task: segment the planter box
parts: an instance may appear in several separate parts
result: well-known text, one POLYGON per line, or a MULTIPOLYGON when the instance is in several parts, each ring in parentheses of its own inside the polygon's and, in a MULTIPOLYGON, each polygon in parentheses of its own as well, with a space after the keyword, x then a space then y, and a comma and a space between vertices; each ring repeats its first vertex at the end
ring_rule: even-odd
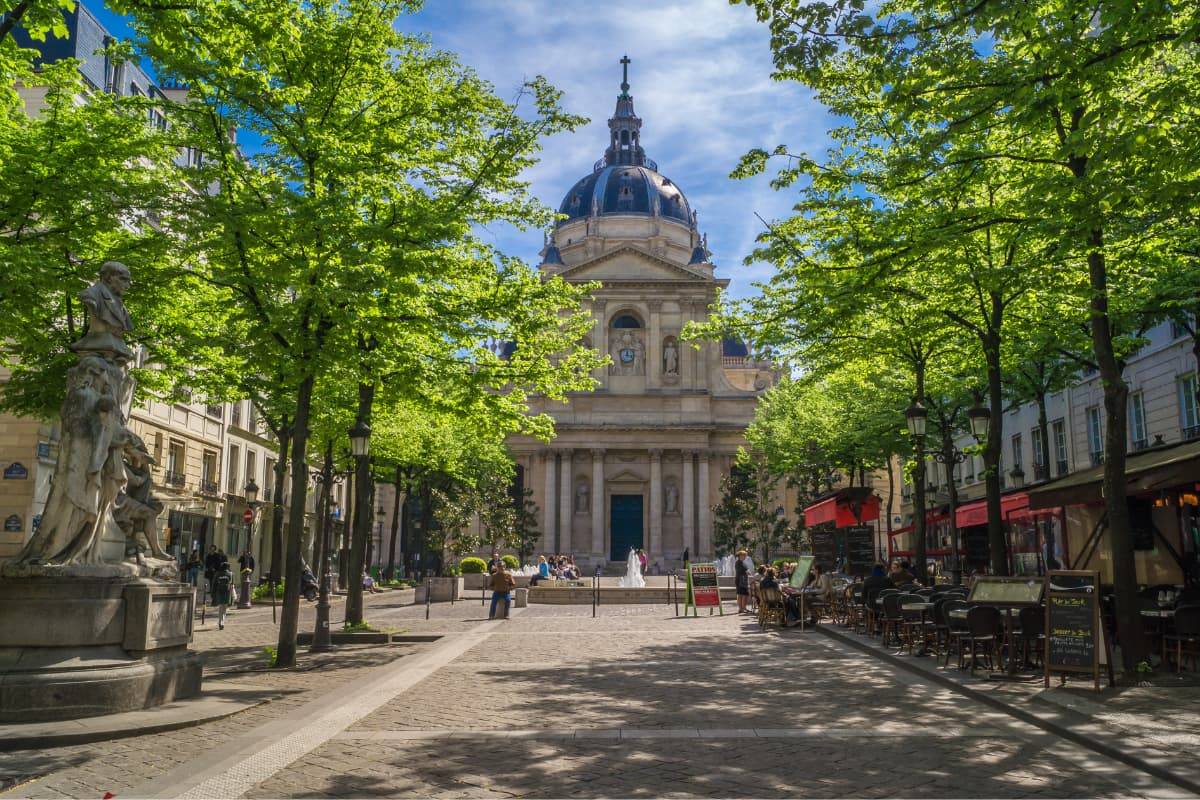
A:
POLYGON ((443 578, 432 578, 419 584, 416 589, 415 602, 419 604, 426 602, 425 592, 428 586, 430 590, 430 602, 446 602, 463 599, 465 595, 462 577, 445 577, 443 578))

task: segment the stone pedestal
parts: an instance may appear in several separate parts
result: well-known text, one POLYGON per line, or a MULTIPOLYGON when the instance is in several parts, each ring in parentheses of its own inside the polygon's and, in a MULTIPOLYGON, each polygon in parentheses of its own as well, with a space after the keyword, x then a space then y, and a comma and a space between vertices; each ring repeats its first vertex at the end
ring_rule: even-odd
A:
POLYGON ((194 611, 194 591, 189 585, 150 579, 54 577, 0 579, 0 723, 43 722, 141 710, 197 694, 200 689, 202 665, 198 655, 189 651, 194 611))

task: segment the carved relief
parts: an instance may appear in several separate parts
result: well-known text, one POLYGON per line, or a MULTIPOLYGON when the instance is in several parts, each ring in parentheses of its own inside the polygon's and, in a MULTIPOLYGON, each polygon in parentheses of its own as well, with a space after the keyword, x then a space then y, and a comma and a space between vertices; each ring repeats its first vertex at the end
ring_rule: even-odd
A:
POLYGON ((619 331, 613 330, 614 339, 611 345, 611 355, 613 363, 609 370, 611 375, 645 375, 645 353, 643 340, 640 331, 633 329, 625 329, 619 331))

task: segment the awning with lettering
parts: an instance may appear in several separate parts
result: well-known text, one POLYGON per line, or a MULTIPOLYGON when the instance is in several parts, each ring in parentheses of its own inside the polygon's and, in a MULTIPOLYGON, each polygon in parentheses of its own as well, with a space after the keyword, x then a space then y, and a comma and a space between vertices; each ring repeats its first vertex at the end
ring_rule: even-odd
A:
MULTIPOLYGON (((1129 495, 1150 494, 1193 484, 1200 479, 1200 439, 1169 446, 1153 448, 1128 455, 1126 461, 1126 490, 1129 495)), ((1056 508, 1062 506, 1103 502, 1102 482, 1104 473, 1104 465, 1074 473, 1029 491, 1031 508, 1056 508)))
MULTIPOLYGON (((959 528, 983 525, 987 525, 987 506, 986 497, 958 507, 956 511, 956 523, 959 528)), ((1008 493, 1001 496, 1001 519, 1015 518, 1029 515, 1030 507, 1030 493, 1025 491, 1008 493)))
POLYGON ((857 487, 839 490, 804 509, 804 519, 806 527, 832 523, 833 527, 841 528, 875 521, 879 516, 880 501, 870 488, 857 487))

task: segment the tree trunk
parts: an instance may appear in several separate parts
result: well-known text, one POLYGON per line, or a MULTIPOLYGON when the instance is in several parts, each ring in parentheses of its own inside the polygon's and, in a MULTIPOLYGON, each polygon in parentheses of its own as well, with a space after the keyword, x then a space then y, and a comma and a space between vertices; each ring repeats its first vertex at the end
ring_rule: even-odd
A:
POLYGON ((430 572, 433 566, 428 549, 429 539, 429 533, 432 521, 431 485, 426 481, 422 484, 421 497, 421 518, 418 533, 419 538, 418 549, 419 558, 418 563, 418 570, 425 572, 430 572))
POLYGON ((276 665, 289 668, 295 666, 299 608, 301 564, 302 558, 301 550, 308 482, 306 455, 310 409, 315 378, 310 375, 304 379, 298 387, 295 416, 293 426, 291 461, 292 483, 288 525, 290 534, 287 540, 287 554, 285 564, 285 585, 280 622, 276 661, 276 665))
MULTIPOLYGON (((895 480, 893 460, 891 456, 887 457, 887 471, 889 486, 886 511, 885 528, 887 535, 887 540, 890 544, 893 527, 892 517, 893 519, 895 491, 895 480)), ((885 559, 884 549, 880 546, 879 553, 879 559, 882 563, 885 559)))
POLYGON ((988 435, 984 448, 986 500, 990 565, 992 575, 1004 576, 1010 573, 1005 532, 1001 510, 1001 483, 1000 464, 1003 442, 1003 412, 1004 408, 999 336, 993 335, 985 341, 984 347, 987 370, 989 417, 988 435))
POLYGON ((1038 411, 1038 422, 1041 438, 1041 458, 1044 472, 1042 479, 1047 480, 1051 477, 1050 458, 1050 451, 1048 417, 1046 401, 1046 393, 1043 388, 1039 388, 1036 396, 1038 411))
POLYGON ((957 524, 958 493, 953 474, 957 454, 952 432, 948 425, 943 428, 942 453, 948 496, 949 523, 952 535, 951 540, 951 547, 953 551, 953 570, 956 584, 961 584, 962 569, 961 556, 959 551, 960 535, 957 524))
POLYGON ((285 419, 277 434, 279 445, 278 458, 274 469, 275 479, 271 500, 273 507, 271 528, 272 558, 270 582, 277 585, 283 574, 284 548, 283 537, 283 507, 284 489, 287 473, 287 462, 291 433, 291 429, 287 424, 285 419))
MULTIPOLYGON (((375 557, 375 530, 376 526, 381 526, 381 522, 376 522, 379 518, 378 513, 372 513, 368 527, 368 532, 364 565, 365 569, 369 572, 374 565, 375 557)), ((370 484, 370 497, 369 506, 373 512, 376 508, 376 486, 373 478, 370 484)), ((379 528, 380 540, 380 545, 382 548, 382 527, 379 528)))
POLYGON ((390 530, 390 542, 388 553, 386 572, 386 577, 388 581, 394 580, 395 574, 395 560, 397 540, 399 529, 399 518, 401 506, 402 474, 401 468, 397 467, 395 473, 395 481, 394 485, 395 493, 392 518, 390 530))
POLYGON ((1094 228, 1089 238, 1088 266, 1092 291, 1091 310, 1091 333, 1094 353, 1103 384, 1106 425, 1103 492, 1111 542, 1117 629, 1125 670, 1131 674, 1144 656, 1141 619, 1137 599, 1136 565, 1125 481, 1128 387, 1122 376, 1122 367, 1116 356, 1107 305, 1107 280, 1102 231, 1094 228))
MULTIPOLYGON (((918 582, 926 584, 926 499, 925 495, 926 473, 923 437, 914 437, 914 456, 915 460, 913 501, 914 505, 913 530, 914 534, 914 574, 918 582)), ((925 399, 924 389, 925 365, 922 360, 916 364, 915 375, 917 400, 923 403, 925 399)))
POLYGON ((354 469, 347 475, 345 496, 346 500, 344 513, 342 517, 343 524, 338 545, 338 586, 340 590, 345 591, 347 586, 347 574, 349 562, 349 541, 354 511, 357 506, 355 495, 356 483, 354 469))
MULTIPOLYGON (((363 622, 363 592, 362 579, 367 541, 370 535, 371 513, 371 485, 369 457, 355 457, 354 499, 355 511, 347 572, 345 618, 346 624, 357 624, 363 622)), ((359 403, 357 420, 369 427, 375 391, 374 384, 359 384, 359 403)))

